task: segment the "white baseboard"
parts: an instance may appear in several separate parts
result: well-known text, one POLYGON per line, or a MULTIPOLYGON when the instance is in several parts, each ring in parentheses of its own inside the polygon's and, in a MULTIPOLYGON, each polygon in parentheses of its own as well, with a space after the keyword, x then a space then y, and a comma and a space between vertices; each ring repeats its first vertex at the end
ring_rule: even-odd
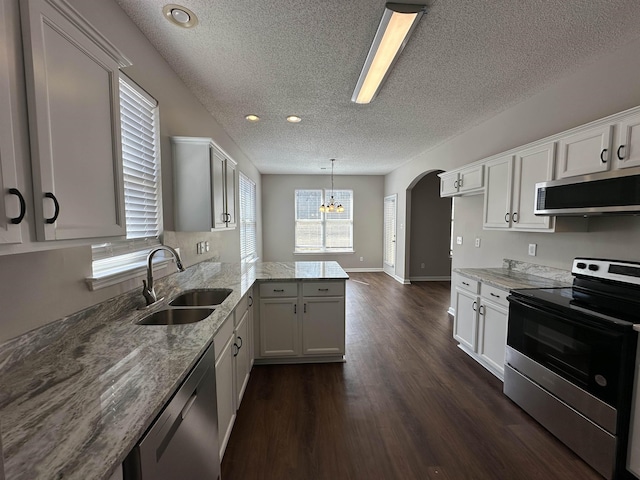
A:
POLYGON ((352 272, 355 273, 379 272, 384 272, 383 268, 344 268, 344 271, 348 273, 352 272))
POLYGON ((386 274, 393 278, 400 283, 406 285, 411 283, 409 279, 404 279, 394 274, 388 273, 390 272, 385 271, 386 274))
POLYGON ((413 277, 410 277, 410 281, 449 281, 451 280, 451 276, 417 276, 413 277))
POLYGON ((453 317, 455 317, 455 310, 453 306, 450 306, 448 309, 447 313, 453 317))

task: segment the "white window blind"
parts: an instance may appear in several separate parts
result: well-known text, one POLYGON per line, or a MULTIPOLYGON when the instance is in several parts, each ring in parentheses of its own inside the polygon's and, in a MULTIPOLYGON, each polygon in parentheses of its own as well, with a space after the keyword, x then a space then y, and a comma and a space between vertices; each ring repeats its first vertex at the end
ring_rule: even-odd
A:
POLYGON ((126 223, 126 240, 92 245, 93 269, 94 278, 107 275, 137 266, 143 262, 150 247, 159 244, 159 238, 162 228, 159 138, 159 118, 157 101, 132 81, 122 74, 120 80, 120 112, 126 223))
POLYGON ((299 253, 328 252, 353 252, 353 190, 333 190, 334 203, 343 205, 344 212, 323 213, 319 211, 320 204, 329 204, 332 191, 319 189, 315 190, 300 189, 295 191, 295 251, 299 253))
POLYGON ((248 263, 257 259, 257 234, 256 211, 256 184, 240 171, 239 178, 240 221, 241 262, 248 263))
POLYGON ((384 256, 383 260, 385 264, 392 267, 395 265, 396 249, 396 195, 391 195, 384 198, 384 213, 383 217, 384 231, 384 256))

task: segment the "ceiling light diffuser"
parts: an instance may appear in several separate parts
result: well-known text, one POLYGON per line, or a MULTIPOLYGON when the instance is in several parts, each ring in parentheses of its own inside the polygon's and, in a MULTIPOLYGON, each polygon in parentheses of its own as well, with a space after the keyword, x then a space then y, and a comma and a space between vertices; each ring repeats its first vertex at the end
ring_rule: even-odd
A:
POLYGON ((426 11, 426 5, 414 5, 387 3, 383 15, 352 96, 352 101, 361 104, 366 104, 371 102, 378 92, 382 84, 388 76, 391 68, 395 63, 420 19, 426 11))
POLYGON ((301 117, 295 115, 291 115, 287 117, 286 120, 291 123, 298 123, 302 121, 301 117))
POLYGON ((185 28, 190 28, 195 26, 198 22, 196 15, 191 11, 185 7, 174 4, 168 4, 163 7, 163 13, 166 19, 175 25, 185 28))

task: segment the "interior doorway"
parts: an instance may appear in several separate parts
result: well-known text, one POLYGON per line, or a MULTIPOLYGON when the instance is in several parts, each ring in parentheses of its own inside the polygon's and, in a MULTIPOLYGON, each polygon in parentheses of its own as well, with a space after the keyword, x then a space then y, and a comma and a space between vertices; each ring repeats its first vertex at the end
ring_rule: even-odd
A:
POLYGON ((397 195, 395 194, 384 197, 384 213, 383 218, 384 234, 383 265, 385 269, 389 268, 393 272, 396 262, 396 231, 397 209, 397 195))

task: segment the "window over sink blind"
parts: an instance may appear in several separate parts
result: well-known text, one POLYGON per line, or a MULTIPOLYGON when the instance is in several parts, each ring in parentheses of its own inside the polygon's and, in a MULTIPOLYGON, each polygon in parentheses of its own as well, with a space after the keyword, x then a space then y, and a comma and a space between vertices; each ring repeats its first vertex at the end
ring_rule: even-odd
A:
POLYGON ((241 257, 241 262, 246 263, 251 262, 257 259, 257 247, 256 200, 256 184, 240 171, 239 178, 239 192, 240 214, 240 235, 241 257))
POLYGON ((143 264, 150 247, 161 244, 159 238, 162 228, 159 132, 159 117, 157 101, 125 75, 121 74, 119 83, 120 98, 121 133, 126 223, 126 240, 97 244, 92 246, 93 267, 93 277, 97 277, 131 269, 143 264))

